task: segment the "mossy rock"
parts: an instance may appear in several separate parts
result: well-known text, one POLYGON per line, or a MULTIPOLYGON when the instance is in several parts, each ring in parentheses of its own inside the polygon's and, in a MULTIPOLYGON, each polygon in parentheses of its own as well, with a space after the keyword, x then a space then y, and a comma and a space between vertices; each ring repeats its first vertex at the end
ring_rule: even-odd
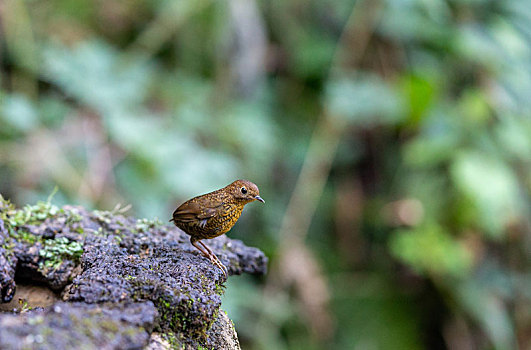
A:
MULTIPOLYGON (((9 301, 14 296, 16 272, 17 279, 26 284, 34 283, 47 286, 65 301, 79 305, 132 305, 148 303, 156 310, 148 330, 155 329, 161 334, 171 334, 175 340, 186 348, 215 348, 222 343, 220 327, 230 327, 229 322, 220 322, 220 313, 221 297, 226 279, 222 272, 192 246, 187 235, 175 227, 157 220, 139 219, 123 216, 120 212, 88 211, 81 207, 66 206, 61 208, 53 206, 49 201, 17 209, 0 197, 0 288, 3 303, 9 301)), ((257 274, 266 272, 267 259, 262 252, 255 248, 246 247, 242 242, 222 236, 207 242, 229 270, 229 276, 245 272, 257 274)), ((102 321, 111 330, 114 326, 102 321)), ((0 321, 6 316, 0 313, 0 321)), ((0 349, 4 346, 0 337, 0 349)))

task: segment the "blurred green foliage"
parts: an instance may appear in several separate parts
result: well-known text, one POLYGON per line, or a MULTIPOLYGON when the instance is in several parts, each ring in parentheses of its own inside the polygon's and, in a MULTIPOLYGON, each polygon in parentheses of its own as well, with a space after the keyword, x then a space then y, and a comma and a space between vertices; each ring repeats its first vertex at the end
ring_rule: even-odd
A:
POLYGON ((177 204, 188 198, 223 186, 237 178, 248 178, 259 185, 267 206, 250 206, 230 235, 262 248, 272 260, 268 278, 233 277, 229 280, 224 302, 245 349, 514 349, 531 347, 531 97, 531 2, 524 0, 444 0, 231 1, 58 1, 5 0, 0 6, 0 194, 21 206, 45 198, 57 184, 56 204, 82 204, 92 208, 111 209, 118 203, 132 204, 135 216, 166 219, 177 204), (287 212, 304 216, 285 221, 286 207, 293 197, 307 206, 287 212))

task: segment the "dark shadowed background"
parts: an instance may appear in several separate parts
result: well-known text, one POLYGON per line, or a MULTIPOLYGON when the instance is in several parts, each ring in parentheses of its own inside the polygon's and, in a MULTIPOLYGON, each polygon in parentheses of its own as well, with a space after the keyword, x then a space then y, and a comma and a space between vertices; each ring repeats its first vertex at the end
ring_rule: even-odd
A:
POLYGON ((167 220, 176 206, 189 197, 220 188, 240 177, 257 183, 267 204, 250 204, 229 236, 261 249, 270 257, 270 273, 264 277, 230 277, 223 302, 236 326, 243 349, 531 349, 531 3, 527 0, 371 0, 301 1, 206 0, 152 1, 2 0, 0 4, 0 192, 19 206, 46 199, 57 185, 54 204, 77 204, 102 210, 132 204, 131 215, 167 220))

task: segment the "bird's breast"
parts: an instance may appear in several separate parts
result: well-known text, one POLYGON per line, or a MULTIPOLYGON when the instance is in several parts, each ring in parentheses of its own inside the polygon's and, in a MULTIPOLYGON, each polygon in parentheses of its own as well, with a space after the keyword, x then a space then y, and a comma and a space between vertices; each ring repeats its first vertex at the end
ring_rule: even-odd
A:
POLYGON ((224 204, 216 221, 220 220, 219 221, 219 226, 221 227, 220 234, 228 232, 234 225, 237 221, 241 215, 244 206, 237 205, 229 203, 228 204, 224 204))

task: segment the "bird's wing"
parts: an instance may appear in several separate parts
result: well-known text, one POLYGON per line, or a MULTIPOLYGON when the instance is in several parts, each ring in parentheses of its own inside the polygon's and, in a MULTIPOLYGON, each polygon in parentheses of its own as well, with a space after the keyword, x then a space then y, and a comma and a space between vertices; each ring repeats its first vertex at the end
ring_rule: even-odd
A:
POLYGON ((223 203, 215 201, 209 201, 208 204, 201 201, 195 202, 187 202, 177 208, 173 214, 173 221, 189 222, 199 220, 206 220, 213 217, 217 215, 219 209, 223 203))

